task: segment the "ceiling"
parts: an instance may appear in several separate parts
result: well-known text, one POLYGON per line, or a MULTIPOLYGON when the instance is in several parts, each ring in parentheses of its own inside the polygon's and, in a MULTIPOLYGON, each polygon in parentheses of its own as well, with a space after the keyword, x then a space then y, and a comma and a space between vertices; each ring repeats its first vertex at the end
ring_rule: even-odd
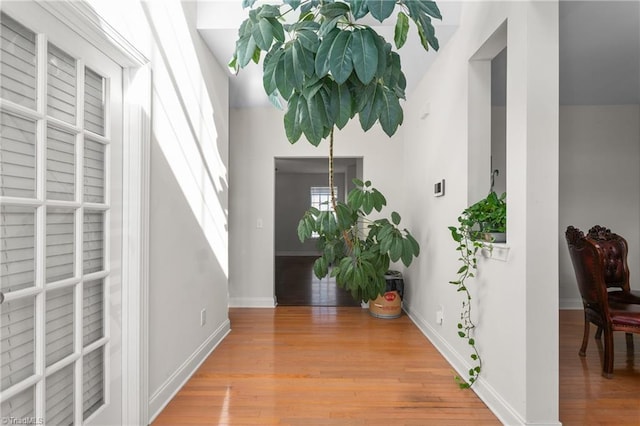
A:
MULTIPOLYGON (((585 1, 561 0, 559 9, 560 25, 559 31, 560 73, 560 103, 564 105, 625 104, 640 103, 640 1, 585 1)), ((225 66, 233 54, 238 27, 248 13, 241 8, 241 0, 198 0, 198 31, 220 64, 225 66)), ((231 108, 242 108, 269 105, 262 85, 261 66, 252 63, 236 76, 230 75, 229 99, 231 108)), ((415 33, 410 33, 406 45, 399 51, 407 81, 408 97, 436 56, 437 52, 424 52, 415 33)), ((445 45, 458 28, 463 2, 442 0, 438 2, 443 16, 443 22, 434 22, 441 47, 445 45)), ((381 25, 376 21, 371 23, 379 33, 389 39, 393 38, 393 18, 385 25, 381 25)))

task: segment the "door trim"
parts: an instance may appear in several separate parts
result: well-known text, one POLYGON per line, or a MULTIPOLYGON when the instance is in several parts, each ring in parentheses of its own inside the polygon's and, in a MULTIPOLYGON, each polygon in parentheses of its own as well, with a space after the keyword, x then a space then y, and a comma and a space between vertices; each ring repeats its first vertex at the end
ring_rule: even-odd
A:
POLYGON ((122 332, 123 345, 122 358, 122 424, 148 424, 149 415, 148 374, 148 339, 149 237, 148 224, 149 212, 151 115, 151 91, 152 77, 149 59, 101 17, 85 1, 71 2, 42 2, 38 4, 72 29, 80 36, 92 42, 98 49, 117 63, 123 68, 123 197, 123 201, 122 294, 123 323, 122 332))

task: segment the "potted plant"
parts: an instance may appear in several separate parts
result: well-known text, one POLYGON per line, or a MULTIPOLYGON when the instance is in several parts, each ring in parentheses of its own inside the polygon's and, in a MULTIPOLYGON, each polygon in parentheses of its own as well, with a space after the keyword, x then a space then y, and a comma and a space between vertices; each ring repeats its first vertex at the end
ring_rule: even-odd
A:
POLYGON ((325 276, 330 269, 338 281, 349 288, 356 299, 369 300, 384 290, 385 276, 390 261, 402 260, 407 266, 420 249, 408 232, 398 230, 400 216, 394 211, 389 219, 370 220, 368 216, 374 209, 379 212, 386 203, 383 195, 363 181, 349 195, 347 203, 338 203, 334 193, 333 161, 334 131, 342 128, 357 115, 362 129, 367 132, 377 121, 388 136, 392 136, 403 121, 403 113, 400 101, 405 98, 406 81, 401 65, 400 57, 388 41, 362 20, 370 16, 381 23, 395 14, 394 47, 400 49, 407 40, 410 21, 414 23, 421 43, 425 50, 440 48, 431 19, 442 19, 436 2, 425 0, 286 0, 256 6, 256 0, 242 0, 243 8, 250 8, 248 17, 240 26, 234 54, 228 66, 236 72, 252 62, 258 63, 262 60, 264 89, 272 103, 279 107, 285 102, 284 126, 287 139, 294 144, 304 135, 307 141, 317 147, 324 138, 329 141, 329 186, 334 214, 311 209, 304 217, 298 230, 302 240, 309 237, 313 231, 318 232, 323 255, 314 266, 317 276, 325 276))
POLYGON ((456 291, 464 294, 460 321, 457 325, 459 336, 467 341, 472 350, 470 357, 475 364, 468 372, 468 377, 465 381, 459 376, 454 377, 461 388, 468 388, 476 382, 482 367, 482 361, 472 333, 476 326, 471 317, 471 295, 467 287, 467 279, 474 277, 477 269, 477 253, 479 249, 487 246, 491 251, 493 242, 504 242, 506 234, 506 192, 499 196, 493 190, 486 197, 466 208, 458 218, 458 226, 450 226, 451 235, 457 246, 455 250, 459 252, 461 265, 457 272, 458 279, 448 282, 456 287, 456 291))
POLYGON ((506 241, 506 193, 499 195, 492 190, 487 196, 465 209, 459 219, 461 232, 468 232, 473 239, 499 243, 506 241))
MULTIPOLYGON (((387 283, 397 279, 397 274, 389 270, 390 263, 401 261, 407 267, 419 253, 419 244, 407 229, 399 229, 401 218, 397 212, 392 212, 389 218, 373 219, 369 217, 374 211, 381 212, 386 203, 384 195, 371 186, 371 181, 363 182, 354 178, 355 188, 349 192, 346 203, 337 201, 335 211, 321 211, 316 208, 310 208, 301 219, 297 228, 299 239, 303 241, 316 235, 321 256, 314 262, 314 273, 320 278, 330 275, 335 278, 338 285, 350 292, 356 301, 372 301, 379 297, 383 297, 388 291, 397 291, 401 295, 401 289, 387 287, 387 283)), ((395 313, 383 314, 374 315, 386 318, 397 317, 395 313)))

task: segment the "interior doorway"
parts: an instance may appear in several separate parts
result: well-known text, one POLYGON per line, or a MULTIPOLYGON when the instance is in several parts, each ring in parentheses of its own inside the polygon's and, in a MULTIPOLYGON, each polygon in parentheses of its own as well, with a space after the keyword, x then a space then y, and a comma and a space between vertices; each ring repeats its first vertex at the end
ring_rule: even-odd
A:
MULTIPOLYGON (((350 294, 337 286, 334 279, 329 277, 318 279, 313 272, 313 263, 320 254, 313 239, 300 243, 297 234, 297 225, 306 210, 314 203, 327 206, 321 201, 329 192, 328 157, 305 158, 275 158, 275 257, 274 261, 276 302, 280 305, 319 306, 359 306, 359 302, 354 301, 350 294)), ((353 188, 353 178, 362 178, 362 158, 334 158, 334 187, 339 201, 344 201, 348 192, 353 188)))

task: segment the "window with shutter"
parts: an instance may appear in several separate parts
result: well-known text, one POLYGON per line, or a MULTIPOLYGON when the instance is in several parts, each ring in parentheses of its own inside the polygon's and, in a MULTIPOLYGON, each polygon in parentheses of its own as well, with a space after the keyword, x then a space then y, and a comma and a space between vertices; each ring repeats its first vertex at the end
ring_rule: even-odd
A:
POLYGON ((5 13, 0 11, 0 101, 0 288, 5 298, 0 305, 0 411, 3 419, 42 419, 46 424, 65 425, 82 423, 106 405, 108 388, 105 378, 105 367, 108 363, 110 338, 105 315, 110 302, 108 286, 112 276, 108 259, 111 211, 108 177, 110 172, 109 103, 109 79, 100 73, 100 67, 88 68, 82 59, 65 50, 64 45, 50 42, 46 34, 34 32, 5 13))

